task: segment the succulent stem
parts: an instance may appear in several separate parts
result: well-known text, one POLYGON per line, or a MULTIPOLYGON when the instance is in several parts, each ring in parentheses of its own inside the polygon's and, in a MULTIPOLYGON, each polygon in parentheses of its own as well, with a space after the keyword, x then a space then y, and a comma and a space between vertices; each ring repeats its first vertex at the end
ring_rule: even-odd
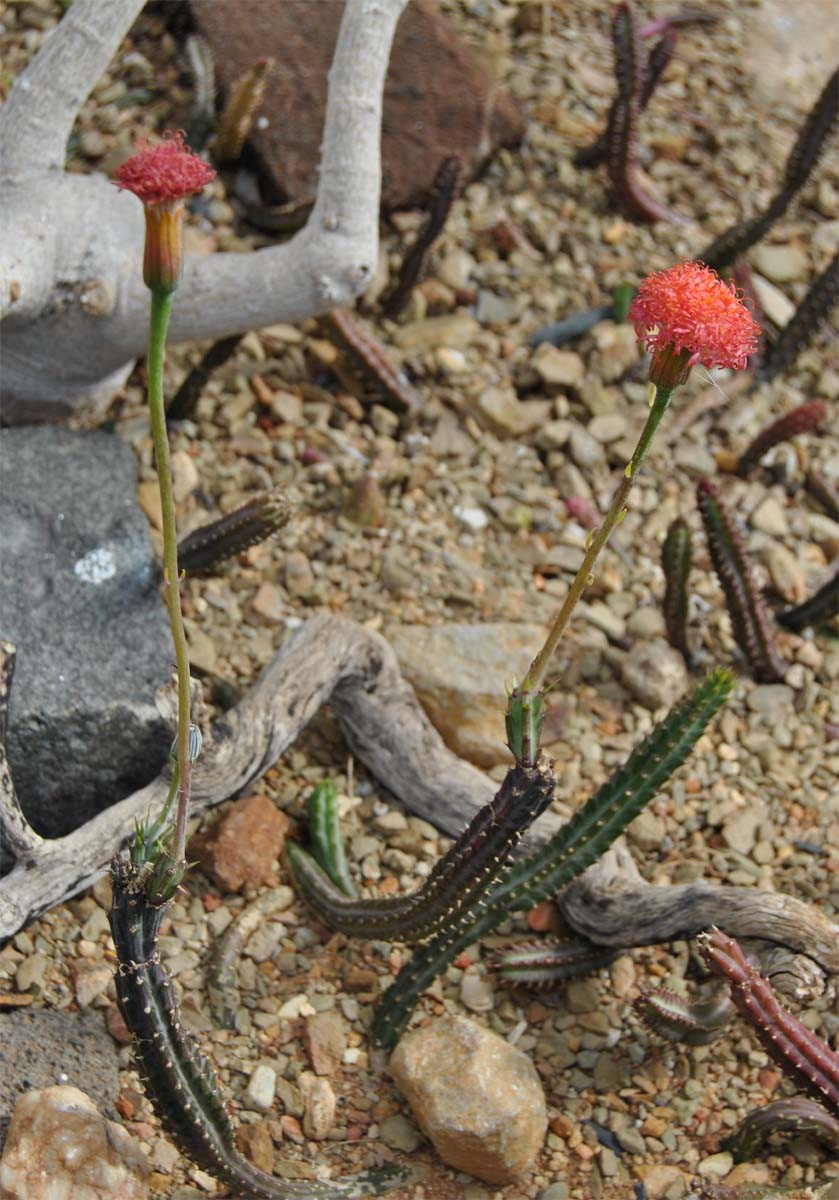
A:
POLYGON ((681 518, 676 518, 669 527, 662 550, 662 565, 665 581, 664 613, 668 642, 681 653, 686 663, 690 666, 691 656, 687 639, 688 583, 692 557, 691 534, 686 522, 681 518))
POLYGON ((740 1014, 749 1022, 767 1053, 786 1073, 834 1115, 839 1117, 839 1055, 784 1007, 777 998, 771 986, 749 962, 736 940, 716 928, 698 937, 699 952, 708 967, 732 983, 731 999, 740 1014))
POLYGON ((731 690, 733 678, 727 671, 713 671, 693 695, 671 712, 634 751, 627 762, 540 851, 509 866, 488 890, 473 898, 469 908, 447 923, 429 943, 417 951, 382 998, 374 1019, 373 1036, 385 1048, 393 1048, 405 1028, 420 995, 460 952, 499 926, 511 913, 526 910, 542 900, 549 899, 596 860, 612 843, 683 761, 731 690))
POLYGON ((404 256, 395 286, 383 300, 382 308, 385 315, 392 318, 398 316, 409 300, 414 287, 420 281, 430 249, 442 233, 452 207, 461 192, 464 180, 465 164, 461 155, 455 154, 444 159, 437 170, 432 186, 427 218, 415 241, 404 256))
POLYGON ((827 404, 825 400, 817 399, 800 405, 781 416, 758 433, 739 458, 735 472, 742 477, 746 475, 759 464, 761 458, 768 450, 781 443, 818 428, 827 418, 827 404))
POLYGON ((701 479, 697 487, 697 499, 714 567, 725 595, 735 637, 750 665, 756 679, 765 682, 775 682, 783 679, 786 667, 776 648, 763 602, 751 572, 742 536, 731 515, 723 504, 717 489, 708 479, 701 479))
POLYGON ((184 537, 179 544, 178 551, 182 567, 188 575, 210 574, 223 563, 250 547, 270 537, 287 523, 294 509, 283 490, 276 488, 255 495, 250 501, 215 521, 200 527, 184 537))

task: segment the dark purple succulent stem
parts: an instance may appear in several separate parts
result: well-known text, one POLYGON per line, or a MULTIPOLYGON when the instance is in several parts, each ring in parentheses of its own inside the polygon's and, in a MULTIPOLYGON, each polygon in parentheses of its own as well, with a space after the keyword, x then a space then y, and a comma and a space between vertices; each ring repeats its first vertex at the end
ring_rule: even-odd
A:
POLYGON ((798 632, 808 627, 820 624, 839 614, 839 566, 815 593, 800 604, 777 614, 778 622, 791 631, 798 632))
POLYGON ((668 642, 680 652, 688 666, 692 660, 687 638, 688 584, 692 556, 690 531, 683 518, 677 518, 670 524, 662 550, 662 565, 665 581, 664 615, 668 642))
POLYGON ((764 603, 751 572, 743 539, 732 516, 723 504, 717 488, 707 479, 701 479, 697 486, 697 501, 704 527, 714 568, 724 592, 736 640, 748 660, 755 678, 762 682, 777 682, 783 679, 787 668, 776 648, 764 603))
POLYGON ((803 124, 786 164, 782 185, 765 210, 725 231, 697 257, 707 265, 720 273, 728 267, 743 253, 761 239, 784 213, 817 164, 839 113, 839 69, 831 75, 803 124))
POLYGON ((758 1160, 759 1154, 770 1137, 776 1134, 786 1134, 793 1137, 807 1135, 823 1144, 829 1150, 839 1152, 839 1120, 830 1115, 820 1103, 803 1097, 793 1097, 773 1101, 749 1114, 722 1144, 722 1148, 732 1154, 736 1162, 758 1160))
POLYGON ((243 335, 237 334, 219 340, 208 349, 199 362, 188 373, 173 397, 166 411, 167 423, 183 420, 190 418, 213 371, 226 363, 236 350, 243 335))
POLYGON ((813 282, 790 320, 780 332, 777 338, 766 353, 758 369, 756 377, 759 382, 768 382, 794 363, 812 339, 819 327, 839 301, 839 253, 836 254, 825 269, 813 282))
POLYGON ((217 520, 200 527, 184 537, 178 544, 179 563, 188 575, 212 574, 221 564, 250 547, 270 537, 287 523, 294 508, 283 491, 276 488, 258 494, 247 503, 217 520))
POLYGON ((646 193, 638 180, 637 151, 638 120, 640 113, 640 101, 644 80, 644 71, 640 41, 635 31, 633 16, 627 3, 617 5, 612 23, 612 34, 615 56, 615 68, 618 90, 610 111, 607 129, 607 170, 615 198, 621 210, 631 218, 649 222, 662 220, 682 223, 683 219, 667 209, 646 193))
POLYGON ((444 159, 437 171, 432 187, 426 222, 404 257, 396 284, 390 293, 383 299, 382 312, 389 317, 396 317, 406 305, 416 284, 420 281, 430 249, 442 233, 452 207, 464 187, 465 165, 461 155, 455 154, 444 159))
POLYGON ((804 484, 805 489, 810 496, 817 501, 832 519, 839 522, 839 490, 834 484, 815 469, 811 469, 806 474, 804 484))

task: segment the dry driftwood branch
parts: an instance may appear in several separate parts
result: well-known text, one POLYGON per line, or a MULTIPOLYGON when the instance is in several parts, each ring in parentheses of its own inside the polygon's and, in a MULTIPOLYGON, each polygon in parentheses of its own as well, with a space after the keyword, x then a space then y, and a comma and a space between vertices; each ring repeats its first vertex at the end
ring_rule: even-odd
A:
MULTIPOLYGON (((63 170, 65 140, 78 110, 141 9, 141 0, 76 0, 35 59, 14 84, 0 115, 0 209, 4 214, 0 248, 0 321, 4 348, 3 411, 6 422, 96 417, 105 407, 146 345, 149 300, 140 274, 145 227, 141 207, 132 196, 117 191, 103 175, 66 174, 63 170)), ((317 201, 305 227, 288 243, 249 254, 235 253, 188 257, 169 332, 172 341, 216 339, 283 321, 297 321, 352 301, 368 284, 377 262, 382 94, 393 35, 406 0, 347 0, 330 75, 317 201)))
MULTIPOLYGON (((346 619, 319 615, 295 632, 240 704, 215 724, 192 777, 195 813, 238 794, 262 776, 326 701, 333 706, 353 752, 409 809, 454 835, 495 792, 495 785, 479 771, 454 756, 431 725, 399 670, 395 655, 382 637, 346 619)), ((824 915, 799 900, 754 889, 718 888, 708 885, 661 887, 645 884, 626 849, 618 844, 560 896, 560 904, 575 931, 600 943, 627 946, 670 940, 718 923, 734 936, 759 938, 775 959, 774 974, 785 972, 796 988, 807 974, 795 960, 803 953, 827 974, 839 973, 839 930, 824 915)), ((131 832, 133 819, 164 800, 168 779, 163 775, 69 835, 23 848, 13 871, 0 882, 0 943, 52 906, 82 890, 103 873, 111 856, 131 832)), ((15 798, 7 789, 0 796, 0 835, 12 828, 15 798)), ((559 828, 559 817, 547 812, 530 837, 541 840, 559 828)), ((820 975, 813 965, 813 983, 820 975)))

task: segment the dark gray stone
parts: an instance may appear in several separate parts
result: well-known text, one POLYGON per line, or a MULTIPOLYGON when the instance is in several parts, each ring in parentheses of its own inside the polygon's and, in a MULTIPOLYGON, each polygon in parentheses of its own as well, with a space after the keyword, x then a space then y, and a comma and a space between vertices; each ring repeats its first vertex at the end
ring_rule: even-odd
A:
POLYGON ((0 1148, 4 1141, 8 1125, 17 1100, 27 1091, 62 1084, 75 1086, 90 1096, 105 1115, 114 1116, 113 1106, 119 1094, 118 1048, 108 1033, 102 1012, 91 1010, 75 1013, 42 1009, 33 1011, 12 1011, 0 1015, 0 1148))
POLYGON ((155 691, 170 678, 173 654, 165 609, 157 589, 158 573, 146 520, 136 502, 136 461, 130 447, 103 431, 79 433, 46 426, 8 429, 2 432, 0 486, 0 636, 17 646, 17 663, 11 695, 7 749, 20 802, 34 829, 46 836, 61 836, 154 778, 167 758, 170 735, 155 706, 155 691))

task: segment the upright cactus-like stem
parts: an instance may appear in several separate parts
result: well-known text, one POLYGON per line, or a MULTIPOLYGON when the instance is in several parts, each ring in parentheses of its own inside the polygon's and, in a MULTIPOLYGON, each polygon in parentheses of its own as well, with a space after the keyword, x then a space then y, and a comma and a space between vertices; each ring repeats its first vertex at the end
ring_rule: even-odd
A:
POLYGON ((382 313, 392 318, 398 316, 408 302, 414 287, 420 281, 429 252, 443 231, 452 207, 463 188, 465 165, 462 156, 455 154, 444 159, 437 171, 432 186, 427 218, 416 239, 404 257, 395 286, 384 298, 382 304, 382 313))
POLYGON ((314 859, 333 883, 351 899, 357 898, 358 891, 349 871, 341 828, 337 794, 335 787, 326 780, 316 786, 309 799, 307 806, 308 830, 314 859))
POLYGON ((191 417, 212 372, 226 363, 234 354, 242 339, 242 335, 238 334, 216 341, 205 353, 197 364, 191 368, 166 409, 167 424, 191 417))
MULTIPOLYGON (((639 114, 646 108, 660 81, 664 71, 671 60, 677 40, 677 32, 669 27, 662 37, 650 51, 646 63, 638 103, 639 114)), ((608 152, 608 128, 590 146, 579 149, 575 154, 574 161, 577 166, 586 167, 595 167, 606 159, 608 152)))
POLYGON ((612 23, 612 33, 618 91, 610 111, 606 136, 607 150, 606 156, 607 168, 614 195, 619 207, 631 218, 649 222, 662 220, 681 223, 682 219, 655 200, 644 190, 638 179, 637 154, 638 123, 640 111, 640 99, 644 78, 642 53, 629 4, 621 3, 616 8, 612 23))
POLYGON ((214 161, 221 166, 236 162, 239 158, 252 126, 254 115, 262 100, 267 82, 276 62, 271 57, 261 57, 237 80, 219 117, 216 134, 210 147, 214 161))
POLYGON ((690 529, 682 518, 676 518, 668 529, 662 551, 662 565, 665 581, 664 613, 667 637, 671 645, 681 653, 688 666, 692 658, 687 641, 688 585, 692 557, 690 529))
POLYGON ((735 637, 748 661, 756 679, 763 682, 776 682, 784 678, 786 667, 776 648, 767 613, 751 572, 743 539, 731 515, 723 504, 717 489, 708 479, 701 479, 697 487, 697 500, 716 573, 724 591, 735 637))
POLYGON ((815 1099, 826 1106, 835 1116, 839 1116, 839 1055, 784 1007, 776 997, 770 985, 748 961, 739 944, 720 930, 714 929, 698 938, 699 951, 707 966, 732 984, 731 999, 740 1014, 749 1022, 767 1053, 784 1071, 815 1099))
POLYGON ((724 271, 741 255, 760 240, 786 211, 793 198, 815 168, 826 145, 828 137, 836 122, 839 105, 839 71, 835 71, 828 80, 803 125, 787 160, 782 185, 765 210, 751 218, 732 226, 711 243, 699 257, 709 266, 718 271, 724 271))
POLYGON ((157 944, 160 926, 179 883, 178 865, 163 845, 170 830, 158 820, 139 826, 129 854, 117 857, 112 864, 113 901, 110 913, 111 930, 119 961, 115 982, 119 1009, 134 1039, 135 1060, 147 1094, 166 1131, 188 1155, 218 1179, 232 1186, 237 1196, 258 1200, 355 1200, 405 1181, 408 1171, 391 1167, 334 1183, 287 1183, 256 1168, 236 1150, 234 1125, 211 1064, 183 1028, 170 976, 161 965, 157 944))
POLYGON ((839 253, 837 253, 822 273, 815 279, 793 314, 765 355, 756 374, 757 382, 768 382, 792 364, 811 341, 819 327, 839 301, 839 253))

